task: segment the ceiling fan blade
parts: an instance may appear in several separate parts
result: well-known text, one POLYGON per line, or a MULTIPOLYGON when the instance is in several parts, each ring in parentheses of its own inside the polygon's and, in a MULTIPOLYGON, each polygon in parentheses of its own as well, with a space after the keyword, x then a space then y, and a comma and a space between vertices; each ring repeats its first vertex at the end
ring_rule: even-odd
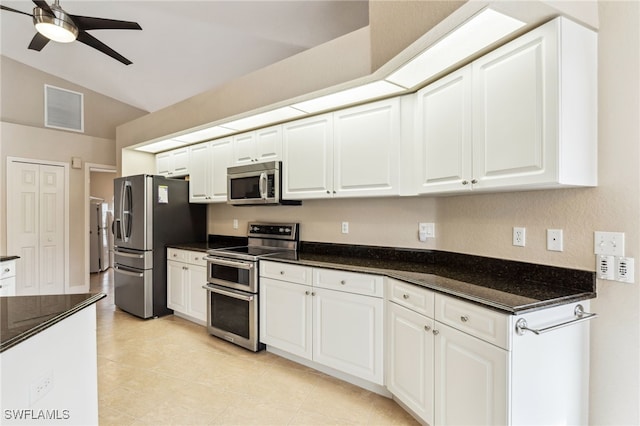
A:
POLYGON ((133 30, 140 30, 142 29, 138 23, 134 22, 101 18, 72 15, 69 15, 80 30, 116 29, 133 30))
POLYGON ((91 35, 83 31, 78 34, 77 40, 117 60, 126 65, 132 64, 132 62, 127 59, 91 35))
POLYGON ((32 17, 33 17, 33 15, 29 13, 20 11, 12 8, 0 5, 0 9, 9 11, 13 12, 18 13, 32 17))
POLYGON ((45 45, 51 40, 45 36, 39 33, 36 33, 33 38, 28 47, 28 49, 39 51, 41 51, 43 47, 47 46, 45 45))
POLYGON ((46 11, 50 13, 52 13, 52 11, 48 3, 45 2, 47 1, 37 0, 33 0, 33 3, 37 6, 46 11))

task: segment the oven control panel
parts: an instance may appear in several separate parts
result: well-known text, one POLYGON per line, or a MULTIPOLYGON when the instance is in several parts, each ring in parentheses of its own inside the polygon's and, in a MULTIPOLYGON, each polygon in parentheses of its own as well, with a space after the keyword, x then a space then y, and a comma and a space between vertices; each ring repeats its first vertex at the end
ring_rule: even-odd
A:
POLYGON ((299 225, 296 223, 249 223, 248 230, 248 237, 270 238, 297 241, 298 239, 298 231, 299 225))

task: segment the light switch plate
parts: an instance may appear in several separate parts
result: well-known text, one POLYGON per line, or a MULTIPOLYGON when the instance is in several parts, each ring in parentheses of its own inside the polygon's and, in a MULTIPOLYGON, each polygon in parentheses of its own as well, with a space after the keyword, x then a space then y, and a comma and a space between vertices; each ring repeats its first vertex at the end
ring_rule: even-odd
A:
POLYGON ((563 251, 563 231, 560 229, 547 229, 547 250, 552 251, 559 251, 559 252, 563 251))
POLYGON ((596 254, 616 256, 624 256, 625 246, 625 234, 622 232, 604 232, 596 231, 594 235, 594 253, 596 254))

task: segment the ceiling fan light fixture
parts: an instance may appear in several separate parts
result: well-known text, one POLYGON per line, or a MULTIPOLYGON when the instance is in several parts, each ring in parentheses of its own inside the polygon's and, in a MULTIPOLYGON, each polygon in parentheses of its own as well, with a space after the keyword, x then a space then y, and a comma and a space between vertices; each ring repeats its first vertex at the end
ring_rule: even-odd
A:
POLYGON ((78 35, 78 29, 70 17, 61 9, 52 8, 52 14, 41 8, 37 7, 33 9, 33 19, 36 30, 41 34, 53 41, 64 43, 74 42, 78 35))

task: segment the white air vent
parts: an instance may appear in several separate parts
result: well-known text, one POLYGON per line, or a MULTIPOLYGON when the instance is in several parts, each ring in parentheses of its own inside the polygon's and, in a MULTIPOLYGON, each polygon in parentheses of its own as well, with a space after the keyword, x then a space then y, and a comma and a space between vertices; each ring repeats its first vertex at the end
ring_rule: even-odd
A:
POLYGON ((84 133, 83 94, 48 85, 45 85, 45 126, 47 127, 75 131, 84 133))

